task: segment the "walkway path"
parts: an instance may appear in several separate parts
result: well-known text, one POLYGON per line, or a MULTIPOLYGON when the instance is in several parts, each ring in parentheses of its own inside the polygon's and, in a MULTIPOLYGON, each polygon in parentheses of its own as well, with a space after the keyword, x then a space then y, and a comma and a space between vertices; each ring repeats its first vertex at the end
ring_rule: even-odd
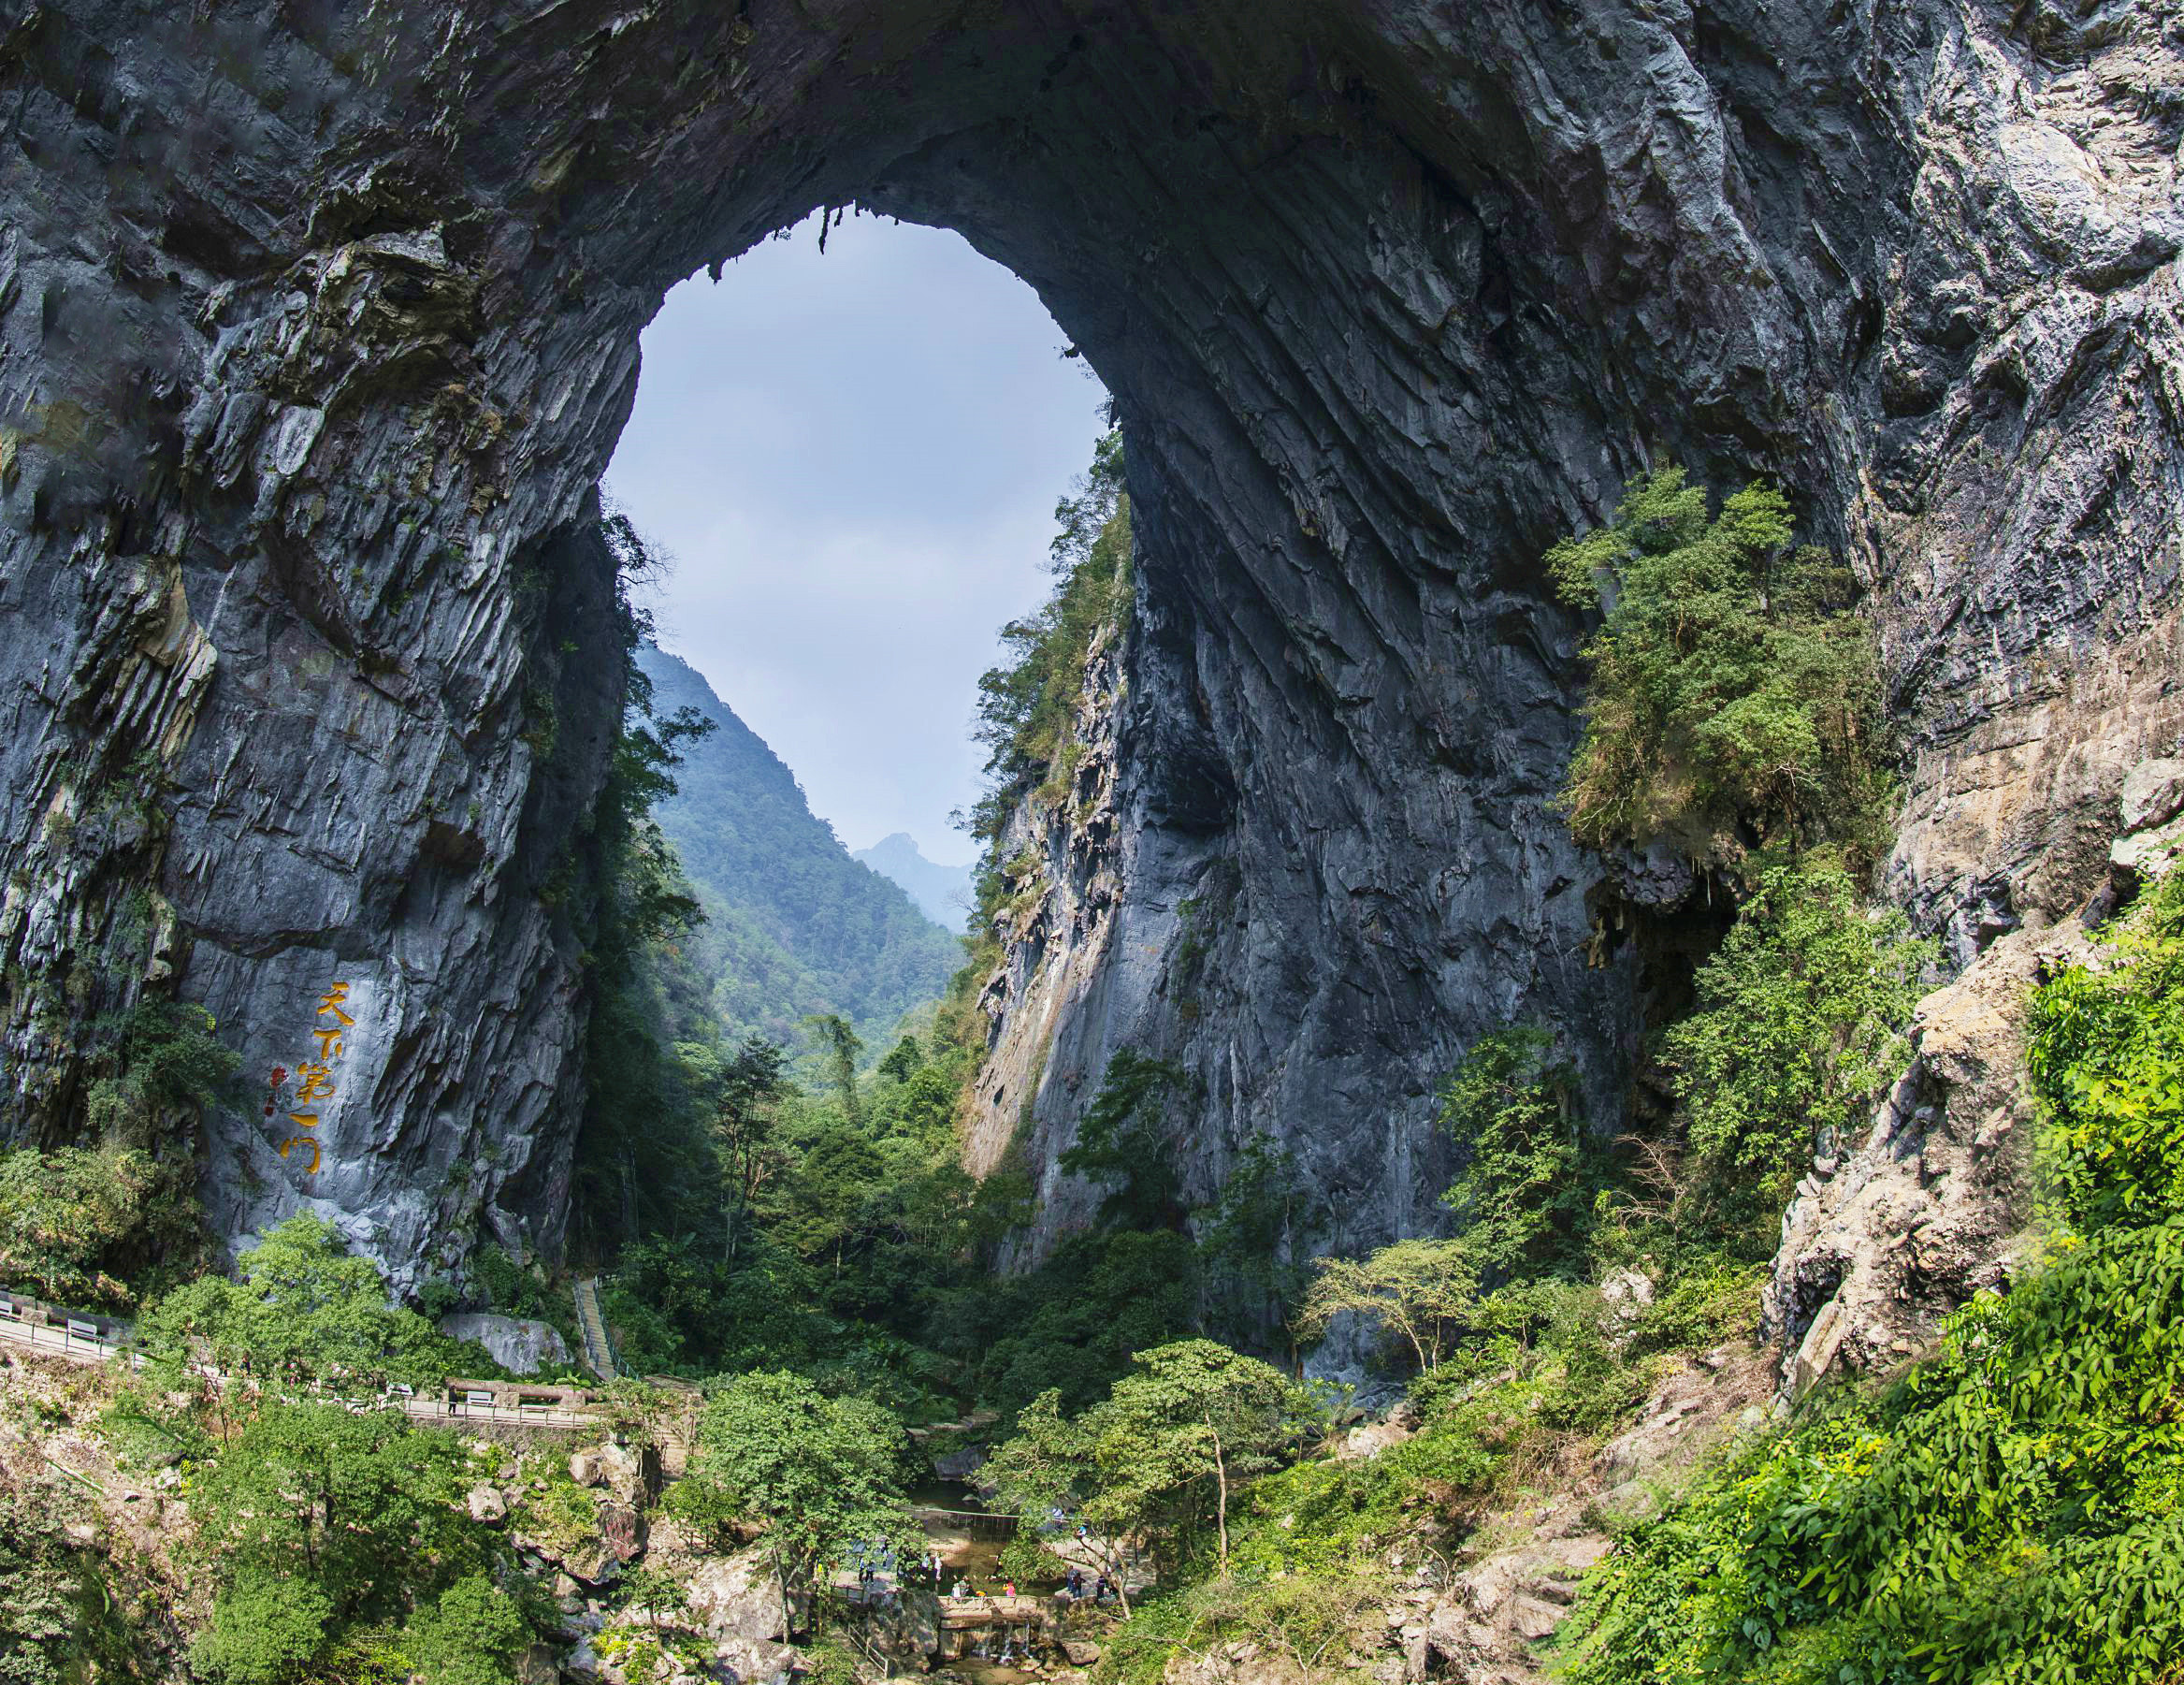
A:
MULTIPOLYGON (((417 1396, 393 1392, 366 1399, 350 1399, 328 1393, 328 1399, 353 1410, 394 1409, 421 1423, 451 1427, 458 1423, 494 1422, 575 1431, 605 1429, 612 1419, 600 1413, 558 1402, 514 1405, 499 1401, 482 1385, 474 1389, 456 1386, 436 1396, 417 1396)), ((78 1332, 66 1325, 0 1317, 0 1342, 25 1346, 74 1362, 101 1366, 122 1358, 139 1367, 144 1361, 127 1340, 78 1332)), ((520 1388, 521 1382, 500 1385, 520 1388)))
POLYGON ((602 1382, 613 1382, 617 1376, 617 1366, 598 1296, 598 1277, 580 1279, 573 1284, 572 1291, 585 1365, 602 1382))

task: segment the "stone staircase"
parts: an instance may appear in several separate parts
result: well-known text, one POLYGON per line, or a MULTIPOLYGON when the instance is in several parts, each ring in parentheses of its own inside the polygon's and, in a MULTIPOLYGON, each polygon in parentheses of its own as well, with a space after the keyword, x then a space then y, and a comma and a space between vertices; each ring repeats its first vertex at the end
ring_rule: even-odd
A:
POLYGON ((577 1279, 572 1289, 585 1365, 601 1381, 611 1382, 616 1378, 618 1368, 608 1334, 598 1295, 598 1278, 577 1279))

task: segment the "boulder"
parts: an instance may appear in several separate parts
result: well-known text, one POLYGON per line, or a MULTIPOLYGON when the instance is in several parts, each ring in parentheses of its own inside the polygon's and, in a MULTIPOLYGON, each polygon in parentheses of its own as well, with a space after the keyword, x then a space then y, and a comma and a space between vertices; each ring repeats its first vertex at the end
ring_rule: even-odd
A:
POLYGON ((615 1501, 602 1500, 599 1505, 598 1526, 600 1538, 620 1562, 627 1563, 633 1561, 644 1551, 646 1529, 644 1514, 634 1506, 615 1501))
POLYGON ((1338 1460, 1363 1460, 1414 1438, 1419 1425, 1416 1416, 1407 1405, 1399 1404, 1384 1419, 1365 1422, 1349 1430, 1335 1445, 1334 1455, 1338 1460))
POLYGON ((624 1503, 642 1506, 647 1499, 649 1483, 644 1459, 636 1452, 621 1445, 610 1443, 600 1446, 595 1454, 600 1481, 624 1503))
POLYGON ((705 1559, 687 1581, 691 1617, 705 1634, 717 1639, 774 1640, 786 1633, 788 1624, 782 1595, 759 1550, 748 1549, 729 1557, 705 1559))
POLYGON ((548 1367, 563 1368, 571 1363, 571 1356, 560 1333, 545 1322, 485 1313, 457 1313, 440 1319, 439 1329, 453 1340, 475 1342, 484 1347, 498 1364, 514 1374, 532 1375, 548 1367))
POLYGON ((738 1685, 788 1685, 803 1658, 798 1650, 776 1641, 732 1636, 718 1640, 713 1650, 717 1664, 724 1665, 738 1685))
POLYGON ((497 1488, 485 1483, 472 1487, 466 1497, 469 1513, 473 1520, 483 1524, 493 1525, 505 1520, 508 1511, 505 1497, 497 1488))

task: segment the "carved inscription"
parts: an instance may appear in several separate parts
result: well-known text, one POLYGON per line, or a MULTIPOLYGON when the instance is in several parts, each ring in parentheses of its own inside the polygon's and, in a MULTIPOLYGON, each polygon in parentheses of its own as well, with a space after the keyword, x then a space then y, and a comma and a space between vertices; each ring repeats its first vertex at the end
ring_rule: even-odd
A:
MULTIPOLYGON (((264 1113, 268 1119, 284 1111, 288 1123, 300 1131, 316 1130, 321 1121, 319 1103, 337 1094, 336 1071, 344 1052, 344 1036, 355 1022, 341 1004, 348 998, 348 983, 337 980, 324 994, 314 1009, 315 1026, 308 1033, 316 1042, 315 1055, 300 1060, 293 1073, 285 1066, 275 1066, 270 1072, 264 1113), (294 1093, 283 1093, 294 1079, 294 1093)), ((304 1175, 316 1174, 323 1159, 319 1141, 310 1134, 296 1134, 282 1141, 275 1150, 286 1161, 295 1148, 309 1146, 311 1156, 304 1175)))

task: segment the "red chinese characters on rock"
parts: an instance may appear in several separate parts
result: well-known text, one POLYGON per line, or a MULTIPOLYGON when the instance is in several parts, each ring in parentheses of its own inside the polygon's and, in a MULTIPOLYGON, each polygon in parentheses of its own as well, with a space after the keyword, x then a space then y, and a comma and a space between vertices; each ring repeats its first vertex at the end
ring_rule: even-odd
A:
MULTIPOLYGON (((316 1056, 302 1059, 293 1074, 298 1082, 294 1096, 284 1102, 280 1093, 292 1075, 286 1067, 275 1066, 269 1074, 268 1097, 264 1110, 268 1118, 283 1108, 290 1123, 298 1130, 315 1130, 322 1119, 315 1103, 334 1097, 337 1091, 335 1069, 344 1052, 344 1036, 355 1022, 341 1005, 348 997, 348 983, 337 981, 331 985, 317 1004, 314 1015, 321 1022, 309 1033, 317 1042, 316 1056)), ((303 1174, 316 1174, 323 1159, 319 1141, 310 1134, 297 1134, 281 1142, 275 1150, 286 1161, 294 1148, 308 1146, 312 1156, 303 1174)))

